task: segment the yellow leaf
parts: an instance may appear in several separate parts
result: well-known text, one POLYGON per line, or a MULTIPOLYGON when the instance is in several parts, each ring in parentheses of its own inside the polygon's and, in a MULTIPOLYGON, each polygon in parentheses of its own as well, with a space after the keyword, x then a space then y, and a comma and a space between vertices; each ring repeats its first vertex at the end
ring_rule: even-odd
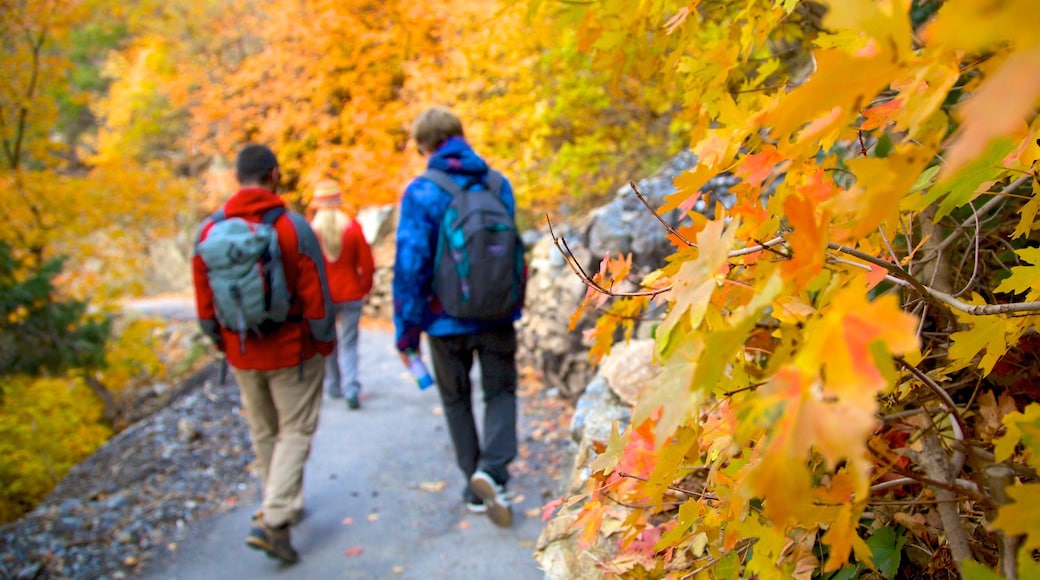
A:
POLYGON ((810 120, 837 112, 837 116, 828 123, 835 126, 845 126, 860 113, 860 105, 868 101, 889 84, 898 71, 898 66, 890 54, 883 51, 866 57, 857 57, 840 50, 822 50, 815 53, 817 70, 806 84, 794 90, 772 111, 766 114, 765 123, 772 128, 773 135, 783 146, 789 136, 810 120), (853 75, 846 74, 853 69, 857 73, 853 75))
POLYGON ((1015 251, 1022 261, 1032 265, 1026 266, 1016 266, 1011 268, 1011 275, 1003 280, 994 292, 1007 292, 1017 294, 1025 294, 1025 301, 1034 301, 1040 298, 1040 248, 1023 248, 1015 251))
POLYGON ((971 328, 954 333, 949 337, 953 344, 949 349, 949 356, 953 365, 957 368, 963 368, 972 364, 975 358, 980 353, 984 353, 978 365, 985 374, 989 374, 998 360, 1007 352, 1008 348, 1007 336, 1008 332, 1008 320, 1001 316, 980 316, 960 315, 961 319, 972 326, 971 328))
POLYGON ((1029 452, 1028 461, 1035 466, 1040 466, 1040 403, 1032 403, 1021 412, 1016 411, 1007 414, 1002 421, 1007 429, 1004 435, 997 440, 994 451, 996 461, 1003 461, 1012 457, 1017 446, 1020 441, 1029 452))
POLYGON ((993 526, 1004 531, 1008 536, 1021 535, 1026 535, 1026 549, 1040 549, 1040 484, 1033 483, 1006 488, 1007 494, 1013 503, 1001 507, 996 518, 992 522, 993 526))

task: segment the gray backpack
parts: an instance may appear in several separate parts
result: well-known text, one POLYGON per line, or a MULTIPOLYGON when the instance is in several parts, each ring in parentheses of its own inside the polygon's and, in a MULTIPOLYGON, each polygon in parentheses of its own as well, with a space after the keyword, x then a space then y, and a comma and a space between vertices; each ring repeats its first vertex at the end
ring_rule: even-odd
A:
POLYGON ((206 265, 208 281, 213 295, 217 319, 220 325, 239 334, 243 351, 246 334, 250 332, 261 335, 271 332, 287 319, 292 297, 287 286, 277 233, 273 224, 285 212, 284 208, 274 208, 267 212, 260 223, 254 223, 238 217, 227 218, 222 208, 211 216, 213 224, 204 240, 196 245, 196 252, 206 265))
POLYGON ((455 318, 482 321, 509 320, 524 299, 524 273, 523 250, 514 219, 499 196, 504 177, 495 171, 489 171, 485 182, 475 189, 461 187, 446 172, 430 169, 420 176, 433 182, 452 195, 441 224, 434 264, 433 290, 445 311, 455 318))

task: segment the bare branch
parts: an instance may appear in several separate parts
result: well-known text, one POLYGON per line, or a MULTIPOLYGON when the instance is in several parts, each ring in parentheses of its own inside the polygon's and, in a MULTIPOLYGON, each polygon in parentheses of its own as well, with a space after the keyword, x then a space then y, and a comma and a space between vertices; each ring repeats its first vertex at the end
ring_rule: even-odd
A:
MULTIPOLYGON (((978 209, 978 214, 984 214, 997 205, 1004 201, 1004 197, 1011 193, 1033 176, 1030 175, 1024 175, 1011 183, 978 209)), ((971 225, 973 218, 967 219, 956 228, 936 247, 936 252, 941 252, 947 248, 955 242, 960 233, 971 225)), ((978 219, 976 215, 974 219, 978 219)))
POLYGON ((689 247, 696 247, 696 245, 685 238, 667 222, 663 218, 642 194, 634 182, 630 182, 630 186, 637 197, 656 219, 673 235, 689 247))
POLYGON ((671 290, 671 286, 643 292, 619 292, 605 288, 596 282, 593 277, 587 274, 567 244, 565 238, 556 235, 548 215, 546 216, 547 221, 554 244, 561 253, 572 270, 582 281, 586 286, 605 295, 616 297, 648 297, 652 298, 671 290))

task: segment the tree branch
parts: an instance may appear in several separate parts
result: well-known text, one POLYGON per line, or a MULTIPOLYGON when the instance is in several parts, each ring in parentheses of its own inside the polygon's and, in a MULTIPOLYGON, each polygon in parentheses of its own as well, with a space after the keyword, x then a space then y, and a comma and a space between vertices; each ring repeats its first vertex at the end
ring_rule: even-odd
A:
POLYGON ((565 239, 561 236, 556 235, 548 215, 546 215, 547 221, 554 244, 561 253, 572 270, 582 281, 586 286, 605 295, 616 297, 653 297, 668 292, 672 288, 670 285, 659 289, 642 292, 619 292, 605 288, 599 284, 590 276, 585 271, 567 244, 565 239))
POLYGON ((684 237, 668 223, 663 218, 650 204, 646 198, 641 193, 635 183, 630 181, 630 186, 637 197, 656 219, 673 235, 689 247, 696 247, 696 245, 688 240, 684 237))

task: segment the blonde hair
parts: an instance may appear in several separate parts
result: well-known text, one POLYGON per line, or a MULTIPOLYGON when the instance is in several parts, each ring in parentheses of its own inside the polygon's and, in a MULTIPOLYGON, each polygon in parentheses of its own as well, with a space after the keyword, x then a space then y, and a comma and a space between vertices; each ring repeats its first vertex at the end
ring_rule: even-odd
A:
POLYGON ((451 110, 440 106, 434 106, 421 112, 414 122, 412 128, 412 136, 416 141, 421 153, 428 154, 433 153, 440 144, 452 137, 464 135, 461 121, 451 110))
POLYGON ((339 258, 342 252, 343 233, 352 221, 343 211, 337 208, 322 208, 317 210, 311 222, 312 227, 316 234, 323 253, 328 261, 333 262, 339 258))

